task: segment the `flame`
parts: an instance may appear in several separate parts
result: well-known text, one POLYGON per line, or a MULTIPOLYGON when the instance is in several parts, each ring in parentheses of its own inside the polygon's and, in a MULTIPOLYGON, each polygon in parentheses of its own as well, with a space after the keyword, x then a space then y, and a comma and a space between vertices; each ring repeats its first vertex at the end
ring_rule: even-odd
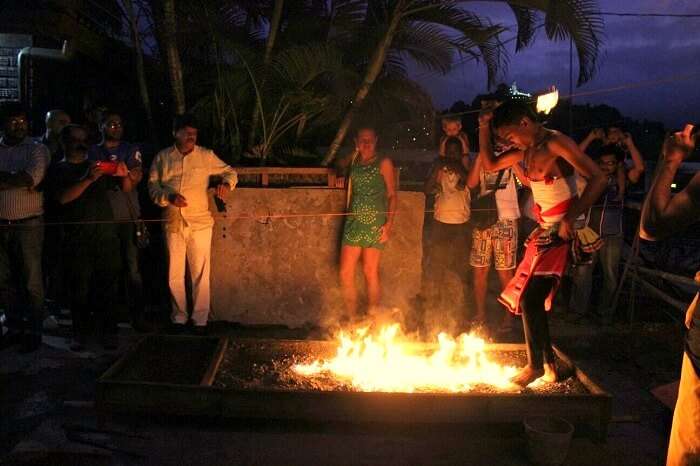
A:
POLYGON ((295 372, 303 376, 312 377, 324 374, 348 381, 358 391, 400 392, 466 392, 481 384, 490 385, 501 391, 518 390, 510 380, 518 371, 517 367, 500 365, 487 357, 485 340, 471 334, 462 334, 456 339, 445 333, 440 333, 437 339, 438 346, 432 353, 418 352, 410 341, 402 337, 399 324, 391 324, 383 327, 374 335, 370 335, 367 327, 356 330, 353 335, 346 332, 339 332, 337 354, 331 359, 314 361, 309 364, 299 364, 292 367, 295 372))
POLYGON ((559 99, 559 95, 558 91, 554 85, 549 90, 549 92, 538 96, 536 104, 537 112, 542 112, 548 115, 552 109, 557 105, 559 99))

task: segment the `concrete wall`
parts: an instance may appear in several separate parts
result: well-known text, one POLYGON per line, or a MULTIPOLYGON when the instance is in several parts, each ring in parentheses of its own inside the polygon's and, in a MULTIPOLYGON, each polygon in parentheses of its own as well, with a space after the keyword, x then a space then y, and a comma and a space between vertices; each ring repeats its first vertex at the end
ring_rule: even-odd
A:
MULTIPOLYGON (((309 216, 290 218, 269 218, 268 215, 295 214, 343 213, 345 205, 345 190, 309 188, 265 189, 261 188, 240 188, 228 195, 226 216, 217 215, 212 248, 212 319, 252 324, 284 324, 294 328, 308 324, 328 324, 342 309, 337 276, 343 216, 309 216)), ((398 209, 392 238, 383 253, 381 268, 384 294, 383 305, 403 307, 419 293, 421 284, 422 238, 424 211, 424 197, 423 193, 399 192, 398 209)))

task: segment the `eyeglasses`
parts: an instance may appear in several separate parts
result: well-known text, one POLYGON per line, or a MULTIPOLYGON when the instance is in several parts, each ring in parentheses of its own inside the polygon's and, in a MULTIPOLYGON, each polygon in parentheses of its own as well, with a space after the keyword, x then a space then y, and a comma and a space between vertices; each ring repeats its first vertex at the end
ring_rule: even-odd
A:
POLYGON ((122 127, 122 123, 120 122, 111 122, 107 124, 106 123, 106 127, 112 129, 120 128, 122 127))
POLYGON ((10 118, 8 122, 10 126, 17 126, 26 125, 28 120, 24 117, 19 117, 17 118, 10 118))

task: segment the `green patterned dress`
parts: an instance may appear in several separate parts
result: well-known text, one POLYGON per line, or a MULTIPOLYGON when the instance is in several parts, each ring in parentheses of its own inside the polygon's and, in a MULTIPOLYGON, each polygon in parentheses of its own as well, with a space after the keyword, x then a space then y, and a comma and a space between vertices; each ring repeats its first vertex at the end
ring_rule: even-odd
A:
POLYGON ((366 165, 357 163, 352 166, 350 173, 351 186, 349 214, 346 218, 343 234, 342 244, 367 248, 384 249, 384 244, 379 243, 380 229, 387 220, 387 210, 386 187, 384 179, 379 167, 381 161, 378 156, 374 161, 366 165))

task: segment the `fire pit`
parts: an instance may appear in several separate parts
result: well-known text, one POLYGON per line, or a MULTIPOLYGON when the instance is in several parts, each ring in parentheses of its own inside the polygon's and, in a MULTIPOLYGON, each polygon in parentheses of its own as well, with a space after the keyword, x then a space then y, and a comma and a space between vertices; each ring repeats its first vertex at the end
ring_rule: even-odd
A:
MULTIPOLYGON (((539 415, 560 416, 604 440, 610 416, 611 397, 584 374, 560 351, 555 349, 557 357, 572 368, 570 378, 554 384, 535 383, 526 389, 473 383, 439 389, 415 386, 409 390, 362 391, 354 382, 317 369, 323 361, 330 361, 339 351, 337 342, 252 339, 219 340, 211 338, 153 336, 143 339, 98 381, 97 405, 104 412, 121 412, 200 415, 225 418, 363 423, 430 424, 448 424, 455 425, 520 423, 525 417, 539 415), (169 346, 167 357, 157 365, 150 361, 149 367, 160 366, 168 371, 192 373, 177 367, 194 361, 204 367, 201 378, 193 377, 186 381, 159 381, 163 376, 149 376, 140 381, 130 367, 145 362, 145 352, 163 344, 169 346), (202 364, 202 354, 208 363, 202 364)), ((489 359, 503 366, 524 366, 526 349, 521 344, 493 344, 482 348, 489 359)), ((415 343, 409 348, 412 354, 435 354, 441 350, 436 345, 415 343)))

